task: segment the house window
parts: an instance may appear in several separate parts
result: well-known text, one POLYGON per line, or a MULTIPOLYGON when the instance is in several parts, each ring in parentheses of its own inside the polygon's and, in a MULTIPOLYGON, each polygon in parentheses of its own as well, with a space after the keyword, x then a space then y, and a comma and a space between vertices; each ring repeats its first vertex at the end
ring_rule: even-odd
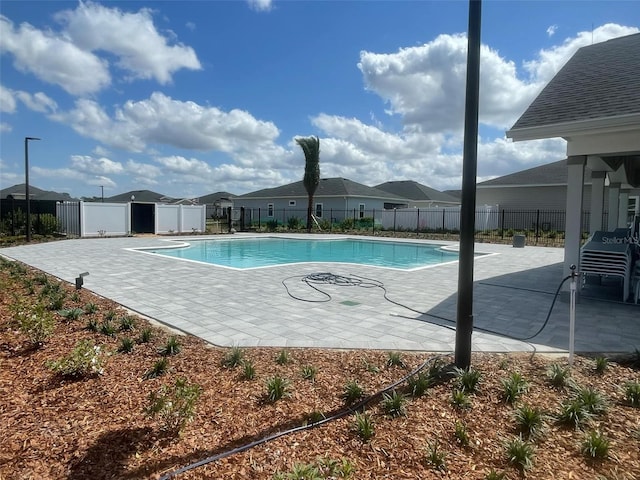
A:
POLYGON ((365 204, 361 203, 359 205, 359 217, 360 219, 364 218, 365 212, 365 204))
POLYGON ((316 203, 315 208, 315 216, 318 218, 322 218, 323 208, 323 204, 321 203, 316 203))
POLYGON ((273 217, 274 215, 274 205, 273 203, 269 203, 268 206, 267 216, 269 217, 273 217))
POLYGON ((289 200, 289 206, 291 207, 296 206, 296 200, 289 200))

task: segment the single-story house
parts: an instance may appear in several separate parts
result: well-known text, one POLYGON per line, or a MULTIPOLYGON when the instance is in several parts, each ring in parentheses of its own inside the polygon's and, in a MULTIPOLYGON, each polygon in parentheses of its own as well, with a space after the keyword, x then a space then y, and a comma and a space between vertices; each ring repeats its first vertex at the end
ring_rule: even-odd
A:
POLYGON ((455 197, 414 181, 408 180, 403 180, 399 181, 390 181, 374 186, 374 188, 390 193, 398 197, 408 199, 408 208, 435 208, 447 206, 456 206, 461 204, 461 200, 455 197))
POLYGON ((575 264, 580 272, 580 250, 582 242, 582 214, 585 209, 591 212, 590 231, 612 231, 627 224, 630 192, 640 186, 640 34, 635 34, 580 48, 547 85, 507 133, 508 138, 519 141, 561 137, 567 141, 567 185, 564 272, 568 275, 571 271, 570 266, 575 264), (587 170, 591 170, 591 195, 586 206, 584 201, 587 170), (606 197, 608 201, 607 225, 602 223, 606 197))
POLYGON ((236 195, 225 191, 218 192, 199 197, 198 200, 199 204, 205 204, 207 209, 207 218, 225 218, 227 209, 233 206, 233 201, 236 195))
MULTIPOLYGON (((343 178, 325 178, 320 181, 314 196, 313 213, 317 219, 331 219, 335 221, 341 221, 348 217, 358 219, 372 216, 374 210, 379 211, 384 209, 405 208, 409 205, 406 199, 392 194, 388 192, 371 187, 343 178)), ((292 183, 274 188, 268 188, 238 196, 234 198, 234 208, 243 208, 250 210, 253 219, 270 220, 276 220, 282 223, 286 223, 290 217, 306 218, 308 203, 308 195, 302 181, 292 183)))

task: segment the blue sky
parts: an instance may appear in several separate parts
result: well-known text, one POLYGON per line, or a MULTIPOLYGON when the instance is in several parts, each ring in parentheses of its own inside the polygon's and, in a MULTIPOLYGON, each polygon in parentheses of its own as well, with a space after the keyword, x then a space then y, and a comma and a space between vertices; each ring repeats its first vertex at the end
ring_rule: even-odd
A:
MULTIPOLYGON (((240 194, 303 179, 304 158, 293 138, 317 134, 321 142, 320 164, 322 177, 343 177, 372 186, 390 180, 415 180, 440 190, 460 188, 468 2, 458 1, 243 1, 1 1, 0 6, 0 189, 24 182, 24 136, 43 138, 29 143, 30 185, 79 197, 109 196, 133 190, 149 189, 170 196, 192 198, 219 191, 240 194)), ((579 47, 640 31, 640 4, 636 1, 483 1, 480 127, 478 181, 565 158, 565 142, 559 139, 513 143, 504 135, 553 75, 579 47)))

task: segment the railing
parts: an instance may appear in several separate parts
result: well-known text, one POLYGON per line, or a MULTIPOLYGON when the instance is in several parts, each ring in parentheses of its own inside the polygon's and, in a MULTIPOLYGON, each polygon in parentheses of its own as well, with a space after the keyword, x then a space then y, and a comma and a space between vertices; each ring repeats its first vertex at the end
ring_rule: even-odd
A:
MULTIPOLYGON (((341 209, 325 209, 320 216, 316 216, 312 226, 314 231, 357 233, 363 233, 376 235, 393 234, 456 238, 460 228, 460 207, 445 207, 446 208, 377 210, 341 209)), ((514 235, 525 235, 528 244, 539 245, 563 245, 566 212, 559 210, 501 210, 494 208, 477 208, 475 223, 477 241, 504 242, 511 242, 514 235)), ((281 209, 251 208, 233 208, 231 215, 233 222, 229 228, 244 231, 306 231, 307 210, 290 208, 281 209)), ((590 219, 590 212, 583 212, 583 237, 588 235, 590 219)), ((606 213, 603 217, 603 225, 606 225, 606 213)))

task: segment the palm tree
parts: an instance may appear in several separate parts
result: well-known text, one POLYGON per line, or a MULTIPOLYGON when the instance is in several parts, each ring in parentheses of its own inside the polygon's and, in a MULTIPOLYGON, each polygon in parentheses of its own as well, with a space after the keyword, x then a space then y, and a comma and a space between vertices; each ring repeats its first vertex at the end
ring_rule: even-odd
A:
POLYGON ((307 232, 311 233, 311 223, 313 208, 313 199, 320 180, 319 155, 320 153, 319 138, 314 136, 309 137, 299 137, 295 139, 296 143, 302 148, 305 158, 305 171, 303 181, 304 186, 308 194, 307 225, 307 232))

